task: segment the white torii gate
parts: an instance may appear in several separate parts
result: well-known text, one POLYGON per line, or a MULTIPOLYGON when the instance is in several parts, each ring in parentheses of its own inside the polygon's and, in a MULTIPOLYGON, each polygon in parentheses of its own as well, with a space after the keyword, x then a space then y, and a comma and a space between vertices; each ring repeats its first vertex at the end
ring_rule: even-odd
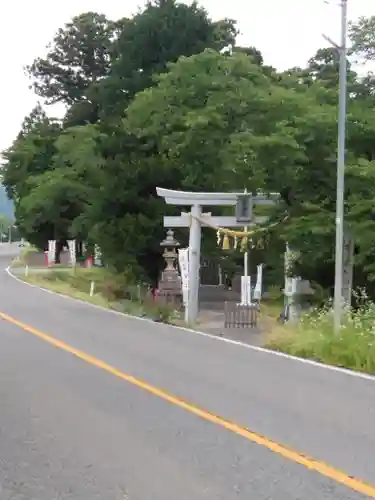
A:
MULTIPOLYGON (((165 199, 165 202, 170 205, 185 206, 191 206, 191 217, 186 213, 182 213, 181 216, 164 216, 164 227, 168 228, 177 227, 190 227, 189 242, 189 282, 188 305, 185 309, 185 321, 189 324, 195 324, 198 314, 199 273, 200 265, 201 231, 201 221, 206 220, 208 224, 223 227, 239 227, 243 228, 245 222, 238 222, 236 217, 221 216, 213 217, 208 214, 202 214, 202 206, 235 206, 239 197, 244 196, 244 192, 232 193, 188 192, 172 190, 156 187, 157 195, 165 199)), ((274 205, 277 198, 279 197, 279 193, 272 193, 268 195, 260 193, 252 197, 252 205, 274 205)), ((252 217, 251 223, 245 223, 249 228, 266 222, 269 217, 252 217)))

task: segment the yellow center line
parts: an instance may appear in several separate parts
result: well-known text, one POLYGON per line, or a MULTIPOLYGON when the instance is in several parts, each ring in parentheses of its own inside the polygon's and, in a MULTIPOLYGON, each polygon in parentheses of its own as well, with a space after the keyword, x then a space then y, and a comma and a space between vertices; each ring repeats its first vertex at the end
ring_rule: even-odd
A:
POLYGON ((351 489, 367 496, 371 498, 375 498, 375 485, 368 484, 337 469, 323 462, 307 456, 252 431, 235 423, 225 419, 171 394, 161 389, 121 371, 102 361, 59 340, 51 336, 4 313, 0 312, 0 317, 12 324, 17 326, 54 346, 71 354, 83 360, 92 365, 102 369, 111 374, 148 392, 207 421, 220 426, 289 460, 293 462, 301 465, 351 489))

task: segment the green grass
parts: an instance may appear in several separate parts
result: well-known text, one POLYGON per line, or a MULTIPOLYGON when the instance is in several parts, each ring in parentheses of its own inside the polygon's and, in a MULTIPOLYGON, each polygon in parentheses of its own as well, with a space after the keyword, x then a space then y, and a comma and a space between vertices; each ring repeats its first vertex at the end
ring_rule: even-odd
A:
POLYGON ((37 252, 38 250, 36 247, 32 246, 26 246, 21 249, 19 254, 17 258, 13 261, 12 266, 13 267, 24 267, 27 263, 27 256, 31 253, 37 252))
POLYGON ((31 273, 27 276, 20 276, 24 281, 41 287, 49 289, 58 293, 89 302, 103 307, 110 308, 111 304, 103 297, 97 294, 90 298, 89 292, 77 289, 70 284, 63 281, 59 279, 51 279, 50 276, 45 276, 41 274, 31 273))
POLYGON ((332 310, 328 307, 319 311, 315 311, 302 317, 301 321, 297 324, 290 323, 279 327, 270 335, 266 343, 266 347, 289 354, 353 370, 375 374, 375 304, 368 302, 356 311, 348 311, 343 319, 342 327, 339 335, 334 335, 332 310))
POLYGON ((283 310, 284 304, 284 297, 280 287, 273 286, 275 287, 269 287, 268 292, 267 298, 262 298, 260 305, 259 321, 262 329, 266 332, 267 336, 272 335, 278 330, 280 326, 277 320, 283 310))
POLYGON ((179 316, 174 309, 167 305, 155 303, 151 297, 139 286, 127 283, 123 276, 114 274, 102 268, 91 268, 61 269, 51 269, 41 273, 32 271, 26 276, 20 276, 24 281, 74 298, 82 300, 104 307, 140 317, 148 317, 164 322, 178 321, 179 316), (93 281, 95 285, 94 295, 90 297, 90 288, 93 281))

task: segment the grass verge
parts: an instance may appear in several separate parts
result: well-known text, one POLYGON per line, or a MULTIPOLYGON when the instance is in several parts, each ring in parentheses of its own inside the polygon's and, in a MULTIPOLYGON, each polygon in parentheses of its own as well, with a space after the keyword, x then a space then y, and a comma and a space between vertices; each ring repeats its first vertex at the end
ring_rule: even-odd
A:
MULTIPOLYGON (((276 321, 280 311, 280 299, 276 299, 263 302, 261 308, 263 321, 266 320, 269 327, 265 346, 270 349, 336 366, 358 371, 375 374, 375 304, 367 302, 357 310, 348 311, 344 318, 340 334, 334 335, 332 312, 330 306, 304 315, 299 323, 289 323, 282 325, 276 321)), ((97 268, 85 269, 71 270, 49 270, 42 273, 31 272, 26 276, 19 277, 27 282, 78 299, 103 307, 140 317, 148 317, 154 320, 178 325, 182 324, 180 316, 171 307, 156 303, 138 286, 126 284, 123 277, 115 275, 106 270, 97 268), (90 285, 95 282, 95 293, 90 297, 90 285)))
POLYGON ((19 254, 17 258, 13 261, 12 266, 13 267, 24 267, 27 263, 27 257, 32 253, 38 252, 38 248, 31 246, 26 246, 21 249, 19 254))
POLYGON ((358 371, 375 374, 375 304, 367 303, 356 310, 347 311, 341 329, 340 334, 336 335, 333 330, 333 322, 332 311, 330 307, 314 311, 303 316, 298 324, 292 323, 280 325, 271 333, 266 342, 266 347, 295 356, 315 360, 323 363, 358 371))
POLYGON ((103 307, 140 317, 146 317, 160 322, 171 323, 179 320, 179 315, 174 309, 167 305, 155 302, 139 285, 127 284, 123 276, 116 275, 102 268, 78 268, 70 270, 64 269, 53 269, 42 272, 36 272, 30 271, 27 276, 18 275, 18 277, 26 282, 78 299, 103 307), (90 295, 91 283, 94 283, 94 294, 90 295))

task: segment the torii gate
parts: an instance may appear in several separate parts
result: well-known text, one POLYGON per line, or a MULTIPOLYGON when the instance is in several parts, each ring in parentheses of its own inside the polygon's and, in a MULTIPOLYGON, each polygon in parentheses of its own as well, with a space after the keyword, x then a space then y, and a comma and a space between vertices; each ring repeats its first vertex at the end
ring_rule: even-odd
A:
MULTIPOLYGON (((245 223, 237 220, 236 216, 219 216, 213 217, 208 214, 202 214, 202 206, 235 206, 239 198, 244 196, 244 192, 232 193, 189 192, 172 190, 156 187, 157 196, 164 198, 166 203, 170 205, 185 206, 191 206, 190 216, 186 213, 182 213, 181 216, 164 216, 164 227, 168 228, 183 227, 190 227, 189 242, 189 280, 188 307, 185 308, 185 321, 189 324, 195 324, 198 314, 199 273, 200 265, 201 233, 201 220, 206 220, 208 224, 227 228, 250 227, 267 222, 268 217, 252 217, 252 210, 250 214, 250 222, 245 223)), ((254 205, 274 205, 277 198, 279 197, 279 193, 272 193, 268 195, 260 193, 254 196, 248 195, 251 199, 251 203, 250 207, 254 205)))

